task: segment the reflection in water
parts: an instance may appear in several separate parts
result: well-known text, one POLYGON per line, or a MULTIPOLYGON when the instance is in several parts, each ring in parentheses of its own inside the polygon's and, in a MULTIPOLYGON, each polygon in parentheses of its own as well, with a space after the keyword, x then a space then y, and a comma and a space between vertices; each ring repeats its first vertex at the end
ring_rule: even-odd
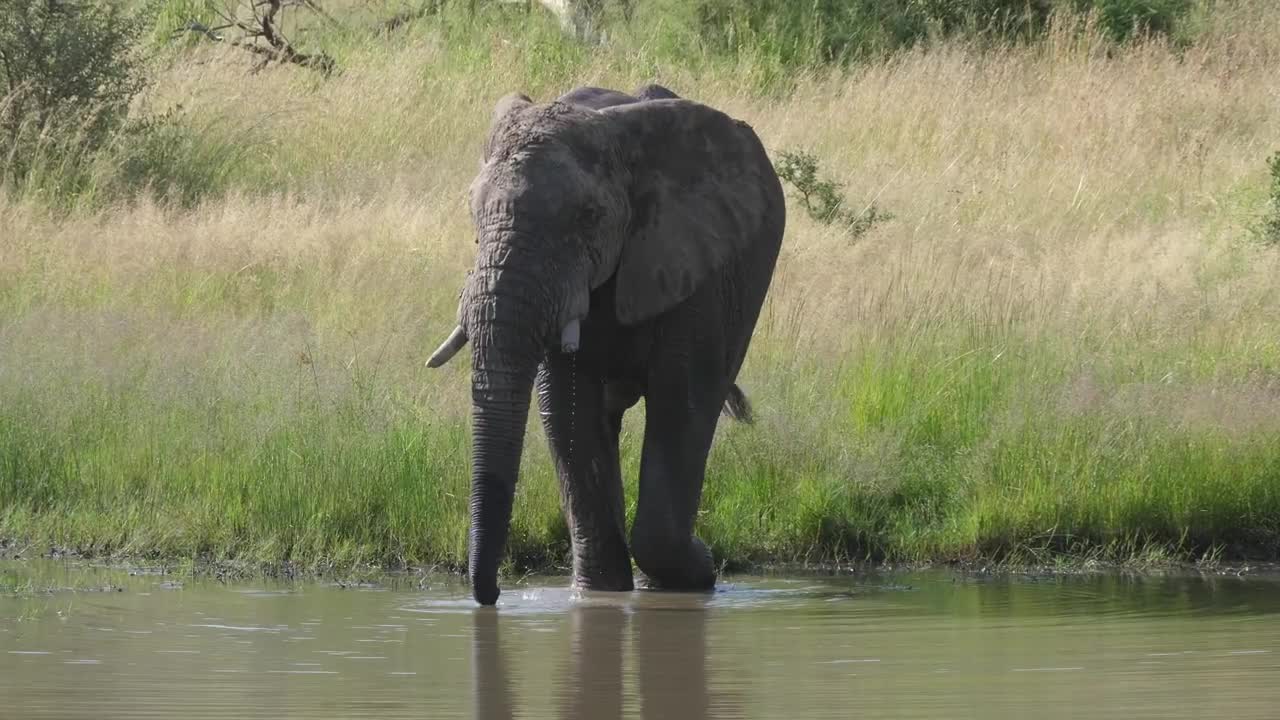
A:
POLYGON ((560 675, 561 717, 567 720, 586 720, 590 718, 613 718, 621 716, 623 700, 623 635, 627 617, 621 607, 608 606, 576 606, 570 610, 570 646, 566 672, 560 675))
MULTIPOLYGON (((621 718, 624 711, 624 645, 629 618, 632 655, 635 665, 642 718, 706 718, 712 716, 707 669, 706 624, 708 609, 700 603, 677 609, 635 608, 607 605, 576 605, 569 610, 569 654, 558 677, 559 717, 565 720, 621 718)), ((475 720, 507 720, 515 716, 508 654, 513 651, 501 641, 503 624, 513 621, 490 609, 478 609, 474 615, 473 653, 475 720)))
POLYGON ((653 609, 637 612, 633 617, 634 652, 639 668, 642 718, 708 718, 710 708, 706 662, 706 609, 701 606, 685 609, 653 609))
POLYGON ((507 659, 502 647, 499 629, 500 616, 492 607, 475 610, 474 619, 474 633, 472 638, 475 717, 479 720, 503 720, 513 717, 512 696, 507 666, 507 659))

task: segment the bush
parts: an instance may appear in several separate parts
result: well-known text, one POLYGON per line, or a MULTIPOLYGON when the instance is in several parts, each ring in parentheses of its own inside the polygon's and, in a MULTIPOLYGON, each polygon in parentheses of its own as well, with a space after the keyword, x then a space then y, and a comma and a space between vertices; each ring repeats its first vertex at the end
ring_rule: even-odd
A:
POLYGON ((738 55, 745 52, 761 56, 783 67, 841 64, 913 46, 933 36, 964 35, 1001 42, 1025 41, 1042 36, 1055 12, 1096 12, 1105 31, 1119 42, 1139 33, 1170 34, 1197 0, 804 0, 698 0, 694 5, 696 33, 702 44, 716 54, 738 55))
POLYGON ((1270 183, 1267 213, 1264 216, 1258 231, 1261 240, 1270 245, 1280 245, 1280 152, 1276 152, 1266 161, 1270 172, 1270 183))
POLYGON ((0 105, 0 141, 6 162, 3 180, 21 185, 39 166, 65 168, 102 145, 124 120, 129 102, 145 84, 140 62, 133 50, 145 26, 141 13, 131 12, 121 0, 0 0, 0 74, 6 83, 4 100, 0 105))
POLYGON ((853 240, 860 237, 870 230, 876 223, 893 218, 891 214, 881 211, 872 202, 861 213, 848 210, 846 198, 840 191, 840 185, 831 179, 820 176, 817 156, 804 151, 782 151, 775 169, 781 179, 794 187, 799 195, 799 200, 811 218, 822 224, 844 226, 853 240))
POLYGON ((252 127, 239 127, 224 118, 215 117, 197 121, 179 105, 163 113, 127 122, 116 137, 116 141, 102 150, 99 167, 106 166, 98 185, 108 199, 121 198, 131 199, 143 194, 183 207, 192 207, 208 196, 219 196, 228 189, 233 178, 247 167, 253 153, 260 150, 261 142, 252 127))
POLYGON ((1061 0, 919 0, 913 4, 920 8, 927 21, 945 35, 967 32, 1007 39, 1032 37, 1042 32, 1047 26, 1050 17, 1056 6, 1062 6, 1061 0))
POLYGON ((1172 34, 1180 20, 1189 13, 1193 5, 1193 0, 1079 0, 1080 9, 1084 11, 1093 10, 1097 12, 1101 25, 1114 40, 1123 41, 1137 35, 1151 34, 1164 35, 1172 34))
POLYGON ((921 35, 925 28, 905 0, 893 0, 881 3, 874 0, 820 0, 798 3, 781 0, 700 0, 696 12, 698 33, 703 42, 715 53, 735 55, 747 50, 767 56, 784 66, 830 63, 908 44, 921 35))

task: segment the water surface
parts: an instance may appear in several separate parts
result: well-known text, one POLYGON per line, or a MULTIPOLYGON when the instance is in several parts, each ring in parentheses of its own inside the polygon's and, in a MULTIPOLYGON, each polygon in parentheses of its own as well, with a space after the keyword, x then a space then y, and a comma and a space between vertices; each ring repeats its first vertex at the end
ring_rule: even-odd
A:
POLYGON ((0 586, 75 587, 74 592, 0 594, 0 695, 4 717, 467 718, 1163 718, 1275 718, 1280 710, 1280 581, 1229 577, 971 577, 941 572, 826 578, 728 578, 714 594, 579 595, 560 579, 534 578, 505 591, 497 611, 476 609, 462 586, 450 578, 399 578, 371 586, 268 582, 234 585, 50 563, 0 565, 0 586))

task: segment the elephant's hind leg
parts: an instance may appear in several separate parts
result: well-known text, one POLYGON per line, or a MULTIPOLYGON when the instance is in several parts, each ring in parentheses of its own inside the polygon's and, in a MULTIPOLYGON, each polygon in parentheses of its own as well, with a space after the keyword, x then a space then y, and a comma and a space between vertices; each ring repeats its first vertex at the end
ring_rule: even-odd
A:
POLYGON ((623 409, 607 407, 605 386, 598 378, 578 371, 570 355, 552 353, 538 374, 537 387, 542 421, 556 467, 562 502, 572 542, 575 585, 584 589, 611 591, 628 591, 634 589, 631 562, 625 539, 625 521, 618 444, 623 409))
POLYGON ((709 590, 715 585, 715 569, 711 554, 703 542, 692 534, 700 501, 707 459, 724 397, 725 383, 709 382, 713 389, 691 395, 688 388, 668 388, 646 394, 646 428, 641 462, 638 505, 631 535, 632 552, 649 588, 673 590, 709 590))

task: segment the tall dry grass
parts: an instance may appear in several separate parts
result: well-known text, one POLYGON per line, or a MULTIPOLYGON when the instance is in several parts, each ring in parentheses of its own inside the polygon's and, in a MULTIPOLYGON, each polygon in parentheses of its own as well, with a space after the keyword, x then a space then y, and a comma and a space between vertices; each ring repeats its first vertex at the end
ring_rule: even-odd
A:
MULTIPOLYGON (((1265 159, 1280 141, 1280 11, 1258 3, 1251 14, 1222 10, 1194 46, 1178 51, 1156 41, 1117 48, 1086 28, 1059 28, 1042 44, 993 51, 954 40, 839 73, 802 76, 786 98, 760 94, 749 60, 682 71, 634 49, 589 52, 539 36, 462 41, 425 31, 397 40, 353 46, 341 57, 345 72, 327 82, 288 68, 249 75, 245 56, 202 49, 170 67, 138 112, 182 103, 193 147, 226 149, 218 171, 227 191, 186 210, 146 200, 59 213, 10 190, 0 202, 0 534, 108 551, 319 562, 452 562, 462 556, 468 459, 465 363, 427 372, 424 357, 453 323, 455 298, 473 249, 464 200, 492 102, 513 88, 547 99, 580 83, 628 88, 652 79, 751 122, 771 150, 812 149, 854 203, 880 206, 894 215, 857 241, 792 209, 782 260, 741 380, 760 416, 755 427, 723 426, 713 457, 700 530, 723 560, 947 557, 1020 553, 1274 553, 1280 533, 1280 303, 1275 252, 1250 241, 1249 227, 1265 201, 1265 159)), ((516 557, 528 564, 560 560, 567 545, 546 453, 537 437, 529 442, 513 540, 516 557)), ((628 418, 623 456, 633 506, 641 422, 628 418)))

